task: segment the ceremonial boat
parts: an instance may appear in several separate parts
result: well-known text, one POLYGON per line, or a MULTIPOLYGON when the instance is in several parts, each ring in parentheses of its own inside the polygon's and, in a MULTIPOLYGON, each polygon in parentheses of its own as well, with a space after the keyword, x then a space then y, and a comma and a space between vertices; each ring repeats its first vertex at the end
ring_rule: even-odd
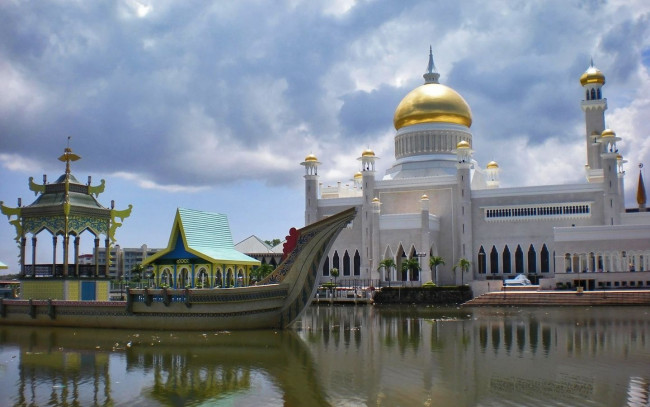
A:
POLYGON ((297 230, 293 228, 288 237, 289 244, 296 245, 274 271, 257 285, 231 288, 188 288, 182 289, 160 288, 128 289, 125 301, 76 301, 64 300, 0 299, 0 324, 13 325, 166 330, 201 330, 283 329, 296 320, 310 303, 318 287, 318 271, 322 269, 325 256, 337 236, 355 217, 357 209, 352 208, 297 230))

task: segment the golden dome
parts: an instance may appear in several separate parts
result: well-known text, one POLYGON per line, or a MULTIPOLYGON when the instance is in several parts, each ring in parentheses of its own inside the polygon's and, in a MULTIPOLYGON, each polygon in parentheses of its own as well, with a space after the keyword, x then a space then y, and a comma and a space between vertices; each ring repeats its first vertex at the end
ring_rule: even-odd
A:
POLYGON ((580 80, 581 85, 584 86, 588 84, 597 83, 604 85, 605 83, 605 77, 603 73, 599 69, 595 68, 593 64, 581 75, 580 80))
POLYGON ((444 85, 437 83, 427 83, 416 88, 407 94, 398 105, 394 115, 394 128, 398 130, 403 127, 416 124, 437 122, 458 124, 470 127, 472 123, 472 117, 470 108, 466 101, 454 90, 444 85))
POLYGON ((372 200, 372 203, 380 203, 379 199, 376 197, 372 200))
POLYGON ((430 198, 425 194, 423 194, 421 198, 421 200, 427 200, 430 198))
POLYGON ((604 138, 609 137, 614 137, 616 136, 615 132, 611 129, 605 129, 600 136, 604 138))
POLYGON ((362 153, 362 157, 374 157, 375 155, 374 151, 369 148, 367 149, 365 149, 362 153))
POLYGON ((313 154, 309 154, 305 159, 305 162, 316 162, 318 161, 317 157, 313 154))
POLYGON ((363 177, 361 176, 363 176, 361 172, 357 172, 356 174, 355 172, 354 179, 358 179, 363 177))
POLYGON ((470 144, 467 141, 463 140, 458 143, 457 144, 456 148, 458 149, 465 148, 469 149, 470 148, 470 144))
POLYGON ((490 161, 487 165, 487 169, 495 169, 499 168, 498 163, 494 161, 490 161))

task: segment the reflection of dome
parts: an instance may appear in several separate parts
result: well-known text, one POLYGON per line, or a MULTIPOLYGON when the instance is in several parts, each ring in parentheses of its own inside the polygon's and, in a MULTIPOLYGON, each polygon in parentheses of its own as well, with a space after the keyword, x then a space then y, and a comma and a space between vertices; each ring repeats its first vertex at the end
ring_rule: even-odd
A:
POLYGON ((318 161, 316 156, 314 154, 310 154, 305 158, 305 162, 316 162, 318 161))
POLYGON ((456 147, 457 149, 466 148, 470 148, 470 144, 467 141, 463 140, 458 143, 456 147))
POLYGON ((426 83, 413 90, 404 97, 396 109, 394 116, 394 126, 397 131, 403 127, 416 124, 437 122, 458 124, 470 127, 472 122, 472 117, 470 108, 466 101, 454 90, 444 85, 437 83, 426 83))
POLYGON ((581 75, 580 80, 581 85, 584 86, 588 84, 597 83, 601 84, 601 85, 605 84, 605 77, 603 73, 598 69, 594 67, 592 62, 592 65, 581 75))
POLYGON ((605 138, 610 137, 614 137, 616 136, 615 132, 611 129, 606 129, 602 132, 601 137, 605 138))
POLYGON ((375 155, 374 151, 369 148, 363 151, 361 156, 364 157, 374 157, 375 155))
POLYGON ((499 168, 498 163, 494 161, 490 161, 487 165, 487 168, 490 169, 495 169, 499 168))

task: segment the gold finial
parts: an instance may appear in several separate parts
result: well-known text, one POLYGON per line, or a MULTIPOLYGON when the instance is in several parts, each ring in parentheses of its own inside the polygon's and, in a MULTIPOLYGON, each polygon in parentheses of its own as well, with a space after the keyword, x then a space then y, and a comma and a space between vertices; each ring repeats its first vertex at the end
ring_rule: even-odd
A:
POLYGON ((68 145, 64 150, 64 154, 58 158, 61 162, 66 162, 66 175, 70 174, 70 162, 79 160, 81 157, 74 153, 73 153, 71 148, 70 147, 70 141, 71 137, 69 135, 68 138, 68 145))

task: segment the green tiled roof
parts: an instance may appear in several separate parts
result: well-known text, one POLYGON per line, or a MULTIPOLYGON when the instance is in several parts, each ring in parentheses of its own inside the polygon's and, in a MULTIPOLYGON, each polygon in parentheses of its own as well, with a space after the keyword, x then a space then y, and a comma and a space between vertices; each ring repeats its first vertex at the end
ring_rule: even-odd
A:
POLYGON ((182 208, 178 208, 178 213, 184 234, 186 245, 187 248, 203 254, 216 261, 234 261, 247 262, 251 261, 257 264, 257 260, 246 255, 240 252, 235 249, 227 217, 226 215, 182 208))
POLYGON ((259 261, 238 251, 234 247, 233 241, 226 215, 182 208, 178 208, 167 248, 146 259, 143 264, 154 263, 159 258, 174 256, 178 238, 182 239, 185 250, 211 263, 235 263, 253 265, 259 265, 259 261))
POLYGON ((8 269, 8 266, 1 262, 0 263, 0 269, 8 269))

